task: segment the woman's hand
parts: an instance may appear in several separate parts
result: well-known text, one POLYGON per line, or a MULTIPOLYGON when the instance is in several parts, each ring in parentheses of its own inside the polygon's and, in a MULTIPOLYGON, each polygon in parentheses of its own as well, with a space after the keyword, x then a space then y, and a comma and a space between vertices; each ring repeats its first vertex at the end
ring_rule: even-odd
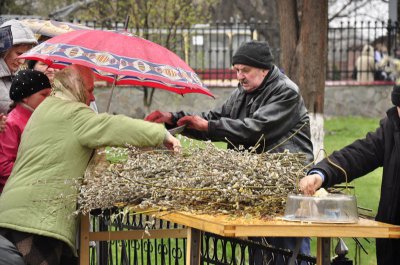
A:
POLYGON ((164 144, 164 146, 170 150, 174 151, 175 152, 180 152, 181 150, 181 145, 179 140, 173 136, 167 131, 166 132, 166 133, 163 144, 164 144))
POLYGON ((7 116, 5 114, 1 113, 0 114, 0 133, 1 133, 5 130, 6 126, 6 122, 7 116))

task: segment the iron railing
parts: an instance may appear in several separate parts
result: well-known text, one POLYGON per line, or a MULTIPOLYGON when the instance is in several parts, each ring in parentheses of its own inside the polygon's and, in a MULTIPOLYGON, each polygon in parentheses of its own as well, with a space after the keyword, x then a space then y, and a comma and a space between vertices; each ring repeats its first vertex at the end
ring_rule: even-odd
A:
POLYGON ((335 26, 330 26, 328 30, 328 50, 327 71, 326 80, 331 81, 355 80, 363 82, 380 81, 395 81, 399 76, 400 69, 396 70, 400 54, 399 37, 399 23, 390 21, 387 22, 369 22, 341 23, 335 26), (369 57, 361 56, 368 44, 373 59, 371 64, 369 57), (359 75, 357 79, 357 74, 363 75, 365 80, 361 80, 359 75), (357 60, 359 65, 362 69, 357 69, 357 60))
MULTIPOLYGON (((236 75, 231 66, 231 58, 242 41, 254 39, 259 40, 268 40, 276 62, 279 66, 280 49, 278 43, 270 41, 277 37, 277 32, 265 21, 257 21, 252 19, 248 22, 211 22, 205 25, 199 25, 189 28, 181 28, 171 31, 164 29, 151 29, 143 30, 128 29, 133 33, 165 46, 175 52, 191 66, 208 85, 215 87, 235 84, 236 75)), ((353 80, 365 83, 376 81, 393 82, 400 76, 400 59, 399 32, 399 23, 390 21, 386 22, 367 22, 341 23, 337 25, 330 25, 328 29, 328 44, 326 74, 326 81, 348 81, 353 80), (373 48, 374 60, 372 64, 366 59, 363 63, 360 57, 361 64, 367 64, 366 69, 356 69, 357 60, 362 53, 363 47, 369 45, 373 48), (359 77, 363 75, 371 78, 367 80, 357 79, 357 73, 359 77), (387 59, 383 62, 377 58, 378 53, 387 59)), ((107 23, 117 30, 121 30, 124 25, 120 22, 107 23)), ((86 20, 85 25, 92 27, 105 27, 86 20)))
MULTIPOLYGON (((91 242, 92 246, 90 249, 90 265, 126 265, 130 264, 135 265, 184 265, 186 262, 186 238, 182 238, 176 239, 168 238, 166 239, 153 239, 106 241, 98 242, 91 242)), ((236 238, 228 238, 209 233, 202 233, 201 264, 210 265, 261 265, 265 264, 272 265, 277 264, 276 257, 279 254, 283 259, 285 264, 289 264, 289 260, 293 254, 291 250, 281 249, 248 240, 236 238), (258 256, 262 257, 263 263, 251 261, 251 257, 258 256)), ((109 214, 104 214, 91 217, 92 232, 140 230, 146 229, 150 234, 152 229, 171 229, 182 228, 182 226, 174 223, 157 219, 147 215, 139 214, 128 214, 111 219, 109 214)), ((294 264, 308 265, 312 265, 316 264, 316 258, 307 255, 299 254, 294 264)))
MULTIPOLYGON (((249 21, 220 22, 216 21, 191 27, 183 27, 171 29, 163 28, 136 29, 128 27, 128 31, 164 46, 176 53, 193 68, 207 85, 215 87, 229 85, 236 85, 236 75, 231 66, 231 59, 238 46, 244 41, 253 39, 260 40, 268 40, 277 65, 279 66, 280 51, 278 39, 279 32, 265 21, 258 21, 254 18, 249 21)), ((386 22, 363 22, 331 24, 328 29, 328 47, 326 71, 326 78, 327 82, 357 80, 355 74, 368 76, 368 82, 375 81, 387 81, 392 82, 400 76, 400 67, 399 24, 390 20, 386 22), (370 64, 365 67, 370 70, 359 69, 355 70, 357 60, 360 56, 365 45, 370 45, 376 53, 381 52, 381 56, 386 56, 386 62, 377 62, 378 58, 372 65, 366 59, 363 64, 370 64)), ((114 21, 104 21, 100 23, 96 21, 83 21, 77 20, 72 22, 80 23, 92 28, 105 29, 124 30, 124 22, 114 21)), ((0 16, 0 20, 5 19, 0 16)))

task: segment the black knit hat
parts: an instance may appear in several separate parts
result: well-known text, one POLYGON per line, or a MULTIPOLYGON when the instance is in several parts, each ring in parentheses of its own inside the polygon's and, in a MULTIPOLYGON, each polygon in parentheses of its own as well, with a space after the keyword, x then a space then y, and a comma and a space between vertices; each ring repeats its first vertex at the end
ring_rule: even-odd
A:
POLYGON ((391 94, 392 103, 396 106, 400 107, 400 85, 396 85, 393 87, 392 96, 391 94))
POLYGON ((39 91, 44 89, 51 88, 50 82, 47 76, 43 73, 39 71, 35 70, 28 69, 26 70, 20 70, 14 78, 10 88, 10 99, 16 102, 20 102, 23 99, 39 91))
POLYGON ((233 56, 232 61, 232 65, 238 64, 242 64, 259 68, 264 69, 271 69, 273 64, 273 57, 269 46, 267 42, 259 41, 249 41, 241 44, 241 45, 233 56))

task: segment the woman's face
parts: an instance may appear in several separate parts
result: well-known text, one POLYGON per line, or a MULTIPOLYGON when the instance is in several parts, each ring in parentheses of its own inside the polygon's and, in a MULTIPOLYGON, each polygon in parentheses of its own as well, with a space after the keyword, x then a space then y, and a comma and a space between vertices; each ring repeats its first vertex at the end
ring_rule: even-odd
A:
POLYGON ((94 83, 89 81, 86 81, 85 87, 86 105, 90 106, 90 102, 95 101, 95 98, 93 93, 94 91, 94 83))
POLYGON ((28 97, 24 98, 22 101, 29 106, 34 109, 36 109, 39 104, 48 96, 49 96, 51 92, 51 88, 45 88, 47 89, 43 89, 33 94, 28 97))
POLYGON ((52 84, 53 81, 55 72, 58 71, 59 71, 59 69, 55 69, 51 67, 45 63, 40 61, 38 61, 35 65, 33 69, 44 73, 49 79, 52 84))
POLYGON ((21 55, 32 47, 31 45, 17 45, 12 47, 7 51, 5 58, 4 56, 4 60, 8 67, 11 73, 16 73, 19 68, 25 61, 25 59, 16 58, 21 55))

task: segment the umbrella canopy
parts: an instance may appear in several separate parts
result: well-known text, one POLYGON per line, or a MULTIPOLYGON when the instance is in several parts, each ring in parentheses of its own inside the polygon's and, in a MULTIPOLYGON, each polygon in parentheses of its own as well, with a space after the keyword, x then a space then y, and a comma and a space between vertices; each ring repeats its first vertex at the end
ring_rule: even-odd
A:
POLYGON ((38 34, 41 35, 48 37, 52 37, 72 31, 79 30, 88 30, 92 28, 90 28, 80 24, 71 23, 52 20, 32 19, 24 19, 19 21, 28 27, 32 30, 34 34, 38 34))
POLYGON ((52 38, 42 43, 20 56, 20 58, 39 60, 56 68, 61 68, 68 64, 78 64, 93 68, 99 77, 110 82, 114 82, 118 85, 123 84, 146 86, 165 89, 179 94, 192 93, 200 93, 212 96, 212 94, 201 81, 197 75, 179 56, 167 49, 157 44, 137 36, 124 32, 97 30, 79 30, 66 33, 52 38))

